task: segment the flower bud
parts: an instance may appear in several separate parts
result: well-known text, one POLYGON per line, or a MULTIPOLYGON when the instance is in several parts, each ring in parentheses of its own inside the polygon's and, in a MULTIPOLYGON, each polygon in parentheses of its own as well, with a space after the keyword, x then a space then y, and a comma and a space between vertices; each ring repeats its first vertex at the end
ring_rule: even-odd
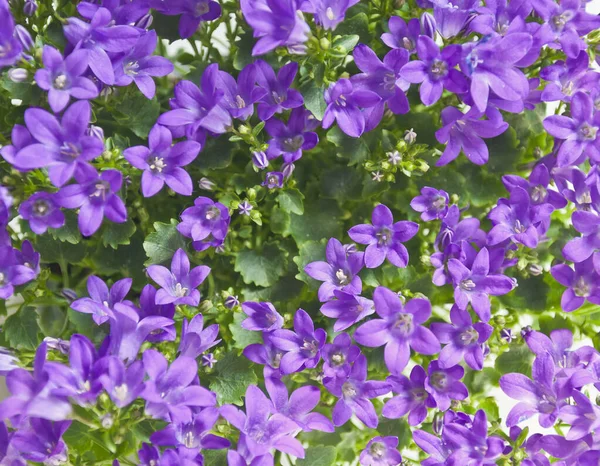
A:
POLYGON ((387 155, 387 159, 390 164, 394 166, 398 165, 402 160, 402 157, 400 153, 396 150, 396 151, 389 152, 385 155, 387 155))
POLYGON ((421 25, 422 34, 427 36, 433 39, 435 37, 436 29, 436 22, 433 16, 429 13, 425 11, 421 17, 420 21, 421 25))
POLYGON ((23 9, 24 14, 27 16, 33 16, 37 10, 38 6, 36 1, 34 0, 26 0, 23 9))
POLYGON ((320 39, 319 44, 322 50, 327 50, 329 49, 331 45, 330 41, 326 38, 325 39, 324 37, 320 39))
POLYGON ((229 295, 224 301, 224 306, 229 309, 231 309, 240 304, 237 296, 231 295, 229 295))
POLYGON ((439 411, 435 413, 432 424, 432 428, 434 432, 438 435, 441 435, 443 430, 444 424, 444 413, 439 411))
POLYGON ((212 352, 202 356, 202 365, 207 367, 212 368, 217 361, 214 356, 212 352))
POLYGON ((531 264, 529 267, 529 272, 534 276, 538 276, 542 274, 543 272, 543 268, 538 264, 531 264))
POLYGON ((249 216, 251 211, 252 211, 253 207, 247 200, 244 200, 244 201, 240 203, 238 207, 240 215, 244 215, 249 216))
POLYGON ((523 327, 520 333, 523 338, 526 338, 533 330, 531 326, 526 326, 524 327, 523 327))
POLYGON ((100 127, 95 125, 91 125, 87 131, 89 136, 95 137, 100 140, 103 141, 105 140, 104 133, 103 129, 100 127))
POLYGON ((135 26, 141 29, 149 29, 153 22, 153 18, 152 14, 148 13, 139 19, 135 26))
POLYGON ((66 288, 61 291, 62 296, 66 298, 69 302, 71 302, 79 298, 77 294, 74 290, 66 288))
POLYGON ((22 83, 26 81, 28 77, 28 71, 22 68, 13 68, 8 71, 8 76, 11 81, 17 83, 22 83))
POLYGON ((216 184, 212 181, 206 177, 202 177, 199 181, 198 185, 200 189, 205 190, 211 191, 215 189, 216 188, 216 184))
POLYGON ((15 28, 16 35, 19 41, 25 50, 28 50, 34 47, 34 42, 31 36, 27 30, 22 25, 17 25, 15 28))
POLYGON ((265 152, 263 151, 254 151, 252 157, 252 161, 255 166, 259 169, 262 170, 268 167, 269 163, 269 161, 265 152))
POLYGON ((113 425, 114 421, 112 415, 108 413, 101 417, 101 424, 104 429, 110 429, 113 425))
POLYGON ((253 201, 256 199, 257 193, 255 189, 253 188, 249 188, 247 191, 247 197, 249 201, 253 201))
POLYGON ((412 144, 416 141, 417 135, 413 128, 412 128, 409 130, 405 131, 404 136, 404 141, 405 141, 410 144, 412 144))
POLYGON ((291 177, 295 168, 295 165, 292 163, 288 163, 290 164, 283 164, 282 168, 282 172, 285 178, 287 178, 291 177))
POLYGON ((500 335, 503 340, 510 344, 513 341, 514 337, 511 330, 512 329, 504 328, 500 331, 500 335))

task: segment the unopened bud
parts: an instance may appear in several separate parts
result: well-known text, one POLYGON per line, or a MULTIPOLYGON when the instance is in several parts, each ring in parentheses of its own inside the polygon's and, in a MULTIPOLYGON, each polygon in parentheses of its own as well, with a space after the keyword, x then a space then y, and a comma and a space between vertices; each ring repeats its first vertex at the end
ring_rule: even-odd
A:
POLYGON ((10 80, 16 83, 22 83, 26 81, 28 77, 28 71, 22 68, 13 68, 8 71, 8 76, 10 80))
POLYGON ((229 309, 231 309, 239 305, 239 301, 237 296, 229 295, 224 301, 224 306, 229 309))
POLYGON ((433 39, 435 37, 436 29, 436 22, 433 16, 430 13, 426 12, 421 16, 420 24, 421 23, 422 34, 427 36, 433 39))
POLYGON ((23 26, 17 25, 15 28, 17 38, 25 50, 29 50, 34 47, 34 42, 29 33, 23 26))
POLYGON ((416 141, 417 135, 417 134, 412 127, 410 130, 405 131, 404 137, 404 141, 405 141, 410 144, 412 144, 416 141))
POLYGON ((105 138, 103 129, 100 127, 95 125, 91 125, 88 130, 88 135, 96 138, 102 141, 104 141, 105 138))
POLYGON ((285 178, 287 178, 291 177, 294 171, 295 167, 296 166, 292 163, 288 163, 290 164, 284 164, 282 167, 282 172, 285 178))
POLYGON ((152 14, 148 13, 141 18, 140 18, 136 24, 136 28, 137 27, 141 29, 149 29, 153 22, 153 18, 152 14))
POLYGON ((255 166, 259 169, 262 170, 268 167, 269 165, 269 161, 265 152, 263 151, 254 151, 252 157, 252 161, 255 166))
POLYGON ((200 189, 205 190, 211 191, 215 189, 216 188, 216 184, 212 181, 206 177, 202 177, 199 181, 198 185, 200 189))
POLYGON ((529 267, 529 272, 534 276, 538 276, 542 274, 543 272, 543 268, 538 264, 531 264, 529 267))

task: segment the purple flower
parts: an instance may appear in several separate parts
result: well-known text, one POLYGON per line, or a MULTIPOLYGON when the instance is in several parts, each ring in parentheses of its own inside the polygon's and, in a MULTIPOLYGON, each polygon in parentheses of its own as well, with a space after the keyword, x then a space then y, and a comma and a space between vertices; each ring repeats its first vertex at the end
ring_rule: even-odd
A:
POLYGON ((46 232, 48 228, 60 228, 65 222, 65 218, 54 199, 54 195, 46 192, 36 192, 19 206, 19 213, 24 219, 29 221, 29 225, 32 231, 37 234, 42 234, 46 232))
POLYGON ((447 192, 443 190, 439 190, 429 187, 422 187, 420 195, 413 198, 410 204, 414 211, 421 212, 421 219, 424 221, 431 221, 437 219, 443 219, 448 212, 448 207, 449 197, 447 192))
POLYGON ((345 424, 354 413, 367 427, 376 428, 378 424, 378 417, 370 398, 374 398, 385 394, 390 391, 390 386, 387 382, 381 381, 367 381, 367 360, 364 355, 360 355, 353 364, 349 373, 342 377, 328 377, 324 379, 323 383, 330 392, 339 399, 333 409, 332 415, 334 425, 338 427, 345 424))
POLYGON ((293 392, 290 396, 284 383, 278 379, 269 377, 265 379, 266 388, 272 401, 275 412, 283 415, 294 421, 303 431, 308 432, 315 430, 326 432, 334 432, 334 427, 330 420, 321 413, 311 412, 319 403, 321 399, 321 393, 319 388, 314 386, 303 386, 293 392))
POLYGON ((497 296, 507 294, 515 287, 515 283, 511 278, 498 274, 490 274, 490 255, 487 248, 482 248, 477 254, 470 269, 458 260, 453 258, 448 261, 448 268, 455 288, 454 293, 455 302, 460 309, 465 310, 470 302, 475 311, 482 321, 487 322, 491 316, 491 307, 489 296, 497 296))
POLYGON ((181 15, 179 25, 179 35, 184 39, 192 37, 200 25, 204 21, 211 21, 217 19, 221 14, 221 6, 216 1, 210 0, 184 0, 179 1, 176 8, 181 15))
POLYGON ((178 423, 171 423, 167 427, 152 434, 150 440, 154 445, 163 446, 183 446, 188 449, 203 449, 216 450, 229 447, 230 443, 228 440, 210 433, 219 417, 219 411, 217 408, 209 407, 193 414, 190 422, 178 423))
POLYGON ((417 223, 406 221, 399 221, 394 223, 392 213, 388 207, 382 204, 378 204, 374 209, 372 213, 372 225, 367 224, 363 224, 352 227, 348 232, 350 238, 358 243, 368 245, 364 253, 365 264, 367 268, 375 268, 380 266, 386 258, 391 263, 397 267, 403 268, 407 266, 409 258, 407 249, 402 243, 408 241, 416 235, 419 227, 417 223))
POLYGON ((381 414, 388 419, 397 419, 403 417, 408 413, 408 423, 412 426, 418 425, 426 419, 428 408, 435 408, 436 404, 433 398, 425 389, 424 383, 427 376, 424 368, 416 364, 411 371, 410 375, 410 379, 401 374, 389 376, 387 380, 391 385, 392 392, 398 394, 386 401, 381 414))
POLYGON ((596 250, 600 249, 600 215, 591 212, 583 211, 575 211, 572 216, 572 222, 575 229, 583 235, 582 237, 571 239, 565 246, 562 251, 565 258, 574 262, 582 262, 589 258, 596 250))
POLYGON ((310 30, 309 26, 298 13, 299 7, 297 0, 280 0, 276 1, 266 0, 242 0, 240 4, 242 14, 253 30, 253 36, 259 39, 252 49, 252 56, 262 55, 269 52, 280 46, 286 46, 290 48, 303 48, 303 44, 307 41, 310 30))
POLYGON ((524 32, 509 34, 505 36, 487 37, 478 42, 464 46, 464 57, 463 70, 471 78, 470 93, 477 109, 482 113, 486 111, 491 91, 500 99, 511 102, 524 100, 529 95, 529 84, 524 74, 514 65, 525 56, 531 48, 533 39, 530 34, 524 32))
POLYGON ((540 76, 546 83, 541 95, 541 100, 545 102, 558 101, 570 102, 574 94, 580 90, 591 91, 597 85, 599 77, 597 72, 593 71, 589 68, 589 57, 586 51, 581 51, 576 58, 569 58, 565 61, 560 60, 544 68, 540 72, 540 76))
POLYGON ((473 108, 465 114, 455 107, 445 107, 441 113, 443 127, 436 132, 436 139, 446 147, 436 165, 441 166, 446 165, 458 157, 461 150, 471 162, 480 165, 487 163, 489 156, 489 152, 483 138, 492 138, 498 136, 508 129, 508 124, 502 120, 502 116, 496 108, 488 108, 486 112, 487 120, 481 120, 482 113, 473 108))
POLYGON ((330 238, 327 244, 326 251, 327 262, 321 261, 312 262, 306 265, 304 269, 309 276, 316 280, 322 281, 318 294, 320 302, 325 302, 333 298, 335 289, 347 292, 351 294, 360 294, 362 287, 362 283, 358 274, 363 266, 364 254, 361 252, 347 253, 340 241, 334 238, 330 238))
POLYGON ((260 87, 256 86, 257 76, 258 70, 256 64, 253 63, 246 66, 240 71, 237 81, 228 73, 220 70, 216 78, 220 88, 225 92, 221 104, 228 110, 232 117, 242 120, 246 120, 254 113, 254 104, 263 98, 266 94, 267 90, 260 87))
POLYGON ((230 221, 230 216, 227 207, 206 197, 202 197, 195 198, 194 206, 185 209, 181 215, 182 222, 177 226, 177 230, 184 236, 193 239, 192 245, 197 251, 202 251, 212 246, 217 247, 222 245, 227 234, 230 221))
POLYGON ((322 348, 326 341, 327 337, 325 330, 321 329, 315 329, 314 324, 308 313, 302 309, 298 309, 294 317, 294 331, 283 329, 275 329, 270 337, 274 345, 278 348, 286 352, 281 360, 280 367, 281 373, 285 375, 316 367, 321 358, 320 353, 322 348))
POLYGON ((520 373, 512 373, 504 375, 500 378, 500 386, 506 395, 520 402, 511 409, 506 420, 507 427, 514 426, 538 413, 540 426, 547 428, 554 425, 558 417, 560 408, 567 403, 563 400, 570 394, 562 392, 566 390, 571 391, 570 386, 562 387, 554 381, 555 371, 555 365, 552 357, 548 352, 535 358, 532 369, 532 380, 520 373))
POLYGON ((327 107, 324 114, 321 126, 325 129, 329 128, 335 120, 342 131, 352 137, 359 137, 365 130, 366 123, 365 116, 360 108, 368 108, 373 107, 379 103, 382 99, 375 93, 368 90, 354 88, 352 82, 345 78, 343 78, 332 84, 325 91, 324 96, 327 107))
MULTIPOLYGON (((140 305, 139 314, 142 319, 153 316, 164 317, 168 319, 173 319, 175 312, 175 306, 173 303, 161 305, 156 304, 156 297, 157 291, 152 285, 148 284, 142 290, 139 301, 140 305)), ((166 327, 152 332, 146 339, 147 341, 155 343, 163 341, 173 341, 176 337, 176 330, 173 324, 166 327)))
POLYGON ((577 210, 591 212, 595 211, 600 213, 600 183, 594 181, 597 176, 592 170, 588 175, 579 169, 571 167, 561 170, 555 170, 555 181, 560 187, 561 192, 567 200, 573 203, 577 210))
POLYGON ((290 109, 301 107, 304 101, 302 95, 298 90, 290 88, 294 80, 298 70, 298 63, 291 62, 283 66, 276 75, 273 69, 269 64, 262 60, 258 60, 253 64, 256 68, 256 79, 258 86, 265 91, 263 97, 260 99, 257 110, 258 116, 261 120, 265 121, 269 119, 276 113, 280 113, 286 109, 290 109))
POLYGON ((421 354, 432 355, 441 351, 440 343, 432 332, 422 324, 426 322, 431 314, 431 303, 426 299, 416 298, 408 301, 404 307, 399 295, 384 287, 380 286, 373 292, 373 299, 375 303, 375 311, 381 319, 371 320, 359 327, 356 331, 354 337, 359 344, 370 347, 377 347, 385 345, 384 357, 387 368, 393 374, 400 374, 407 364, 410 358, 410 348, 421 354))
POLYGON ((532 171, 527 179, 522 178, 516 175, 504 175, 502 178, 503 184, 510 193, 517 188, 522 188, 528 193, 532 204, 537 205, 548 203, 556 209, 560 209, 565 207, 567 203, 566 199, 558 192, 549 188, 550 182, 550 174, 547 166, 540 162, 532 171))
POLYGON ((335 337, 333 343, 325 344, 322 349, 321 353, 323 360, 323 372, 326 377, 333 378, 345 377, 350 372, 351 366, 354 363, 361 353, 357 345, 353 345, 350 336, 346 333, 341 333, 335 337))
POLYGON ((271 340, 270 333, 264 332, 262 335, 264 343, 263 344, 257 343, 248 345, 243 351, 244 356, 251 361, 257 364, 264 365, 264 371, 265 377, 282 377, 279 369, 281 360, 283 356, 284 352, 278 349, 271 340))
POLYGON ((573 398, 576 402, 576 406, 570 405, 563 406, 560 410, 560 419, 572 426, 565 436, 566 440, 577 440, 586 436, 600 427, 600 408, 596 404, 592 404, 588 397, 575 389, 572 394, 573 398))
POLYGON ((128 25, 114 25, 110 11, 105 8, 98 8, 89 23, 77 18, 67 18, 67 24, 63 27, 65 36, 71 45, 76 49, 84 49, 87 53, 87 63, 94 74, 100 81, 107 85, 112 85, 116 82, 111 59, 108 54, 130 51, 137 43, 140 33, 136 28, 128 25))
POLYGON ((156 89, 155 84, 152 77, 160 77, 165 76, 173 72, 174 67, 168 59, 160 56, 153 56, 152 54, 156 48, 158 39, 155 31, 152 30, 145 33, 138 40, 134 47, 125 54, 114 64, 115 72, 115 84, 118 86, 127 86, 134 82, 143 95, 150 99, 154 97, 156 89))
POLYGON ((217 64, 211 64, 204 70, 201 80, 201 89, 191 82, 186 80, 178 82, 174 90, 174 97, 170 102, 172 109, 160 116, 157 122, 162 125, 177 128, 184 128, 185 134, 189 139, 193 139, 199 130, 204 130, 219 134, 226 132, 232 121, 229 113, 221 104, 225 92, 217 87, 219 70, 217 64))
POLYGON ((242 305, 242 311, 248 316, 241 324, 242 328, 252 331, 262 331, 269 332, 277 329, 281 329, 283 325, 283 317, 280 315, 272 304, 268 302, 262 302, 258 303, 254 302, 244 302, 242 305))
MULTIPOLYGON (((28 428, 19 429, 11 438, 10 445, 22 454, 22 458, 30 461, 48 464, 60 464, 68 461, 67 447, 66 443, 62 440, 62 436, 71 424, 71 421, 52 422, 49 420, 34 417, 30 419, 28 428)), ((18 465, 21 463, 9 463, 18 465)))
POLYGON ((337 319, 333 327, 333 331, 337 332, 345 330, 356 323, 364 319, 365 317, 374 313, 374 303, 370 300, 346 291, 334 290, 333 294, 338 299, 329 301, 322 305, 320 309, 323 314, 328 317, 337 319))
MULTIPOLYGON (((0 4, 0 69, 15 64, 22 56, 24 47, 23 43, 19 38, 19 32, 29 35, 26 29, 19 30, 23 26, 16 26, 8 5, 6 2, 0 4)), ((28 37, 30 42, 31 37, 28 37)))
POLYGON ((179 357, 169 366, 164 356, 156 350, 150 349, 143 352, 143 363, 148 379, 142 396, 146 401, 146 413, 150 416, 172 422, 187 423, 192 421, 193 415, 192 408, 212 407, 216 405, 216 394, 197 384, 198 367, 195 360, 187 357, 179 357))
POLYGON ((319 140, 317 134, 313 131, 316 121, 313 115, 302 107, 297 107, 292 110, 288 119, 287 124, 275 118, 268 120, 265 127, 266 131, 271 137, 267 151, 268 159, 274 159, 282 154, 284 163, 292 163, 300 159, 304 150, 311 150, 316 146, 319 140))
POLYGON ((468 396, 468 391, 466 385, 460 381, 464 374, 464 368, 458 365, 447 368, 441 368, 438 360, 432 360, 428 367, 428 374, 424 383, 425 389, 433 398, 439 410, 444 411, 448 410, 452 400, 465 400, 468 396))
POLYGON ((361 466, 399 466, 402 462, 402 458, 400 453, 397 448, 399 442, 398 437, 390 436, 384 437, 378 436, 371 439, 367 444, 365 448, 361 453, 359 459, 361 466))
POLYGON ((281 414, 274 412, 272 403, 256 385, 249 385, 246 391, 245 402, 246 413, 231 405, 226 405, 220 408, 221 415, 242 433, 247 450, 251 458, 259 457, 265 455, 270 455, 271 450, 275 449, 303 459, 305 453, 301 443, 293 436, 298 430, 298 425, 291 419, 281 414))
POLYGON ((442 323, 431 323, 431 329, 441 343, 446 344, 440 353, 439 358, 439 365, 443 368, 451 367, 460 363, 463 358, 467 364, 474 370, 482 370, 483 366, 484 354, 482 347, 484 343, 488 340, 493 330, 492 326, 486 323, 478 322, 474 324, 469 314, 466 310, 461 310, 457 306, 453 306, 450 312, 450 317, 452 324, 442 323))
POLYGON ((28 129, 24 126, 17 124, 15 124, 12 129, 11 134, 11 145, 7 145, 0 148, 0 153, 4 159, 14 167, 18 169, 18 162, 16 159, 16 154, 22 149, 29 145, 34 144, 35 141, 28 129))
POLYGON ((265 179, 261 185, 267 187, 268 189, 272 189, 279 188, 283 187, 284 175, 280 172, 266 172, 265 179))
POLYGON ((167 304, 198 306, 200 299, 200 292, 196 289, 206 278, 210 272, 210 268, 206 266, 197 266, 190 270, 190 262, 187 255, 183 249, 178 249, 173 256, 170 270, 163 266, 159 265, 152 265, 147 268, 147 273, 155 282, 161 286, 156 295, 156 304, 162 305, 167 304))
POLYGON ((412 54, 416 49, 416 44, 421 32, 421 27, 418 18, 413 18, 406 23, 405 20, 397 16, 392 16, 389 20, 388 25, 390 33, 381 34, 381 40, 389 47, 393 49, 403 48, 412 54))
MULTIPOLYGON (((381 101, 372 109, 371 119, 375 117, 376 112, 383 113, 385 102, 393 114, 403 114, 408 112, 409 104, 405 93, 411 84, 402 77, 401 71, 408 61, 408 53, 403 49, 393 50, 386 54, 382 62, 369 47, 360 43, 353 51, 353 55, 356 65, 363 72, 352 77, 351 81, 355 89, 362 89, 374 92, 381 97, 381 101)), ((370 120, 369 125, 373 124, 370 120)))
POLYGON ((401 71, 402 78, 411 83, 422 83, 419 90, 421 101, 427 106, 433 105, 440 99, 444 88, 454 93, 465 93, 468 88, 468 81, 464 74, 454 67, 460 62, 461 48, 457 45, 449 45, 441 51, 432 38, 425 36, 419 36, 416 46, 419 60, 414 60, 404 66, 401 71))
POLYGON ((202 314, 196 314, 189 323, 185 318, 182 324, 180 345, 178 350, 181 356, 189 357, 195 359, 201 354, 221 341, 220 339, 217 340, 219 329, 219 324, 210 325, 205 329, 203 328, 204 322, 202 314))
POLYGON ((326 30, 334 30, 339 23, 343 21, 347 10, 360 1, 358 0, 308 0, 312 8, 305 10, 314 14, 315 22, 320 25, 326 30))
POLYGON ((132 278, 127 278, 119 280, 109 289, 105 282, 95 275, 91 275, 87 281, 87 287, 89 298, 82 298, 75 301, 71 304, 71 308, 81 313, 91 314, 95 323, 99 325, 114 317, 113 309, 115 304, 123 302, 132 285, 132 278))
POLYGON ((416 0, 422 4, 428 4, 427 7, 434 7, 434 16, 437 26, 437 30, 444 39, 449 39, 457 35, 462 31, 471 15, 472 10, 480 4, 475 0, 421 0, 416 0))
POLYGON ((0 246, 0 299, 7 299, 13 295, 15 286, 24 284, 36 278, 36 271, 21 262, 19 255, 19 251, 9 246, 0 246))
POLYGON ((561 300, 561 307, 566 312, 571 312, 581 307, 586 301, 595 304, 600 305, 600 277, 594 268, 593 258, 591 257, 581 262, 575 263, 575 270, 565 264, 560 264, 556 265, 551 268, 551 273, 555 280, 567 288, 563 293, 561 300))
POLYGON ((488 244, 494 246, 509 240, 515 243, 531 248, 537 247, 540 238, 547 228, 554 208, 551 204, 543 204, 531 206, 529 194, 522 188, 516 187, 511 191, 509 200, 501 198, 496 206, 488 216, 494 225, 488 235, 488 244))
POLYGON ((99 174, 92 170, 88 170, 84 173, 76 173, 77 184, 73 184, 63 187, 56 195, 57 202, 61 207, 70 208, 79 208, 78 225, 81 232, 84 236, 91 236, 100 228, 102 221, 105 216, 110 220, 117 223, 124 223, 127 219, 127 213, 124 203, 116 194, 122 187, 122 174, 116 170, 109 169, 99 174))
POLYGON ((576 165, 584 154, 588 156, 595 161, 600 161, 600 140, 598 133, 600 126, 600 112, 594 111, 594 103, 589 95, 583 92, 578 92, 572 97, 570 110, 571 118, 563 115, 553 115, 546 118, 543 123, 547 132, 558 139, 563 140, 558 151, 558 166, 576 165))
POLYGON ((77 50, 73 52, 64 59, 58 50, 53 47, 46 45, 43 50, 42 57, 44 68, 37 70, 35 76, 35 80, 39 87, 48 92, 48 101, 52 110, 56 113, 61 112, 68 104, 71 96, 76 99, 95 99, 98 95, 98 90, 95 84, 89 79, 83 76, 88 67, 87 51, 83 50, 77 50))
POLYGON ((193 190, 192 180, 188 173, 181 167, 189 164, 196 158, 201 149, 201 145, 195 141, 183 141, 172 145, 172 136, 170 131, 163 126, 155 125, 149 133, 149 148, 142 146, 137 146, 126 149, 123 153, 124 157, 135 167, 144 171, 141 184, 144 197, 151 197, 163 188, 165 183, 174 191, 183 195, 191 195, 193 190))
POLYGON ((86 134, 91 117, 91 107, 87 101, 80 101, 71 105, 65 112, 60 123, 57 118, 44 110, 37 108, 30 108, 25 111, 25 120, 28 129, 37 142, 24 147, 15 155, 13 163, 16 168, 22 170, 29 170, 39 168, 47 168, 50 179, 55 186, 60 187, 80 171, 89 167, 88 162, 102 154, 104 150, 104 145, 102 141, 86 134))
POLYGON ((139 397, 144 389, 144 367, 142 361, 136 361, 126 367, 118 357, 110 356, 102 359, 100 364, 106 367, 98 379, 108 394, 115 405, 120 408, 126 407, 139 397))

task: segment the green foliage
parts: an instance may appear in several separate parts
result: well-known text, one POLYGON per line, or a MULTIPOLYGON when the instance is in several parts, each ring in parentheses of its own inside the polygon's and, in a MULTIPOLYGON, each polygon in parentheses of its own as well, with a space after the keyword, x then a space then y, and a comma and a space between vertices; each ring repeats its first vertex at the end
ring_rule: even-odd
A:
POLYGON ((210 389, 216 393, 220 404, 231 404, 242 405, 241 399, 244 395, 248 386, 257 383, 258 379, 249 361, 243 357, 234 352, 228 352, 221 356, 215 366, 215 373, 211 376, 209 385, 210 389))
POLYGON ((266 244, 260 251, 256 250, 245 250, 238 253, 235 260, 235 271, 240 273, 243 279, 245 284, 253 284, 263 287, 267 287, 276 283, 277 279, 285 274, 286 266, 286 253, 273 244, 266 244))
POLYGON ((531 368, 533 359, 533 355, 529 349, 525 344, 512 346, 509 351, 501 354, 496 360, 495 367, 501 374, 516 373, 521 373, 530 376, 531 374, 531 368))
POLYGON ((143 246, 148 258, 146 265, 157 264, 167 264, 171 262, 172 257, 177 250, 181 248, 185 248, 185 244, 183 238, 176 228, 178 223, 175 219, 171 219, 170 224, 158 222, 154 223, 154 232, 148 235, 144 241, 143 246))
POLYGON ((6 339, 12 348, 29 350, 34 351, 41 341, 40 334, 40 328, 37 322, 37 317, 35 308, 30 306, 26 306, 16 313, 8 317, 5 321, 2 329, 6 339))
POLYGON ((336 448, 332 446, 314 446, 306 449, 305 459, 299 459, 296 463, 297 466, 331 466, 335 465, 336 457, 336 448))

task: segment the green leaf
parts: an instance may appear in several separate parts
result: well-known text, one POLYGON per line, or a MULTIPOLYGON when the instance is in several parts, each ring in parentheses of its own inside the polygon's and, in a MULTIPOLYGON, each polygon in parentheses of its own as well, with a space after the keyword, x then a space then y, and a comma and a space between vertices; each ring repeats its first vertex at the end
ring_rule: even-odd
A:
POLYGON ((178 223, 176 219, 171 219, 170 224, 156 222, 153 224, 155 231, 147 236, 143 244, 144 249, 148 258, 145 265, 160 264, 169 264, 175 252, 180 248, 185 248, 184 240, 182 236, 176 229, 178 223))
POLYGON ((203 450, 202 453, 204 459, 203 466, 222 466, 227 464, 227 450, 223 449, 224 450, 203 450))
POLYGON ((104 226, 102 234, 102 241, 105 247, 109 246, 116 250, 119 245, 126 245, 130 244, 130 239, 136 231, 136 224, 129 218, 125 223, 108 223, 104 226))
POLYGON ((340 23, 336 29, 336 34, 345 35, 359 35, 360 42, 368 44, 371 38, 371 35, 369 31, 368 16, 363 12, 362 12, 352 17, 347 19, 340 23))
POLYGON ((40 328, 45 336, 60 337, 66 325, 67 314, 60 306, 54 305, 41 305, 37 307, 37 312, 39 316, 38 323, 40 328))
POLYGON ((218 398, 219 404, 231 404, 242 405, 241 399, 249 385, 257 383, 258 379, 248 360, 234 352, 228 352, 222 356, 215 365, 215 373, 211 378, 210 389, 216 393, 218 398))
POLYGON ((244 250, 239 252, 236 257, 234 270, 242 275, 244 283, 249 284, 253 283, 258 286, 267 287, 276 283, 277 279, 285 274, 286 266, 286 256, 284 252, 276 246, 272 244, 266 244, 261 251, 255 250, 244 250))
POLYGON ((76 244, 80 242, 82 238, 82 236, 78 227, 78 223, 77 214, 72 210, 68 210, 64 213, 65 215, 65 224, 61 228, 57 229, 49 229, 48 232, 56 239, 63 242, 67 242, 72 244, 76 244))
POLYGON ((41 261, 45 263, 57 263, 76 264, 83 260, 86 254, 86 249, 84 243, 77 243, 73 244, 69 242, 56 241, 51 235, 42 235, 37 237, 36 236, 35 249, 41 254, 41 261))
POLYGON ((318 83, 315 79, 311 79, 300 86, 299 90, 304 98, 304 105, 318 120, 322 120, 324 114, 327 107, 324 97, 325 85, 322 83, 318 83))
POLYGON ((324 199, 319 199, 306 206, 304 215, 300 216, 292 213, 290 230, 292 235, 298 244, 307 241, 313 240, 317 241, 323 238, 339 237, 342 233, 342 224, 341 220, 342 212, 335 201, 324 199))
POLYGON ((360 35, 353 34, 351 35, 347 35, 339 37, 334 40, 332 45, 334 49, 339 48, 341 52, 345 52, 346 54, 352 51, 358 43, 360 39, 360 35))
POLYGON ((115 119, 124 127, 130 130, 137 136, 143 139, 147 138, 150 130, 155 123, 160 113, 160 104, 156 98, 152 100, 148 99, 136 89, 128 92, 123 100, 116 106, 116 109, 121 115, 115 114, 115 119))
POLYGON ((559 314, 554 314, 553 316, 547 315, 543 315, 538 319, 540 331, 548 335, 554 330, 559 329, 568 329, 573 331, 574 327, 570 320, 559 314))
POLYGON ((495 367, 501 374, 516 373, 521 373, 529 376, 531 371, 532 362, 533 358, 533 354, 525 344, 522 344, 511 347, 509 351, 502 354, 496 359, 495 367))
POLYGON ((240 71, 246 66, 251 63, 255 60, 252 54, 252 49, 255 43, 255 42, 250 31, 249 31, 242 34, 239 41, 235 42, 235 45, 238 47, 235 53, 233 65, 236 70, 240 71))
POLYGON ((272 232, 285 238, 290 234, 290 228, 291 218, 289 213, 281 208, 279 206, 275 205, 272 210, 269 223, 272 232))
POLYGON ((326 242, 324 239, 320 241, 308 241, 301 244, 299 248, 299 255, 293 258, 293 262, 297 265, 299 273, 296 275, 296 279, 302 281, 315 288, 319 286, 320 282, 308 276, 304 271, 305 266, 309 263, 316 261, 321 261, 325 260, 325 248, 326 242))
POLYGON ((323 173, 321 180, 321 191, 324 197, 334 198, 340 201, 348 199, 353 199, 360 198, 362 183, 361 177, 359 171, 354 168, 348 167, 336 167, 323 173))
POLYGON ((214 169, 221 169, 225 168, 231 164, 235 148, 234 144, 224 137, 222 138, 208 138, 205 147, 194 163, 196 165, 203 170, 214 169))
POLYGON ((336 448, 332 446, 315 446, 306 449, 305 455, 305 459, 300 459, 296 462, 296 466, 333 466, 336 461, 336 448))
POLYGON ((94 431, 84 424, 78 421, 73 421, 68 429, 64 434, 63 439, 69 447, 70 451, 79 453, 85 464, 94 464, 101 461, 111 459, 113 453, 105 446, 105 442, 101 435, 101 431, 94 431))
POLYGON ((277 198, 277 200, 281 208, 290 213, 301 215, 304 213, 304 209, 303 202, 304 196, 298 189, 292 188, 280 192, 277 198))
POLYGON ((371 153, 368 145, 364 137, 358 139, 347 136, 336 126, 335 126, 327 132, 326 139, 337 147, 337 154, 342 157, 349 160, 348 165, 353 166, 361 163, 368 159, 371 153))
POLYGON ((241 322, 246 318, 245 314, 238 312, 234 313, 234 322, 228 325, 233 337, 233 348, 242 349, 251 344, 263 342, 260 332, 252 331, 247 330, 241 327, 241 322))
POLYGON ((40 329, 37 322, 35 308, 30 306, 26 306, 16 313, 8 317, 4 323, 2 330, 7 340, 12 348, 31 350, 35 350, 41 341, 39 337, 40 329))

